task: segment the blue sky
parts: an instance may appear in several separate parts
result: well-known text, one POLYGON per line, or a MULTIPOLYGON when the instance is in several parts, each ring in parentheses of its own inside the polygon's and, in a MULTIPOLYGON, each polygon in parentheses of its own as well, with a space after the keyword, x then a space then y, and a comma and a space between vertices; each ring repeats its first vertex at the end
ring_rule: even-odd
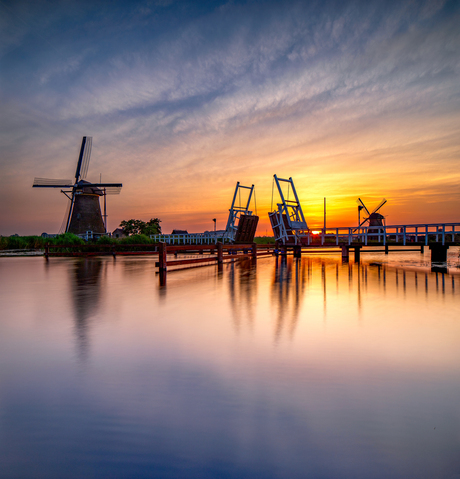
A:
POLYGON ((236 182, 256 186, 257 209, 261 217, 260 234, 265 234, 274 172, 283 178, 293 176, 309 225, 321 224, 323 197, 327 196, 330 225, 347 226, 356 220, 356 197, 364 197, 370 207, 386 196, 384 211, 388 224, 445 221, 460 221, 459 205, 460 113, 459 49, 460 45, 460 3, 452 1, 384 2, 214 2, 154 1, 150 2, 0 1, 0 145, 0 234, 56 232, 62 223, 67 199, 57 190, 32 190, 33 177, 72 178, 82 135, 94 137, 88 179, 124 182, 120 197, 109 197, 109 227, 113 230, 122 219, 161 217, 164 231, 180 228, 196 231, 213 228, 212 217, 223 228, 236 182))

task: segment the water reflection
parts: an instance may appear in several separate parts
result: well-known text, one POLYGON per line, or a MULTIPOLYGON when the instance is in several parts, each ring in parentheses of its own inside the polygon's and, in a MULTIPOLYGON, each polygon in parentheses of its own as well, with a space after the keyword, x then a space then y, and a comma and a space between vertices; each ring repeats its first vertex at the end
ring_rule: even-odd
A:
POLYGON ((216 267, 198 268, 168 273, 167 285, 159 288, 154 259, 50 259, 49 264, 33 260, 0 261, 0 300, 3 308, 0 326, 0 477, 227 477, 299 478, 308 477, 360 478, 452 477, 460 471, 458 398, 460 394, 460 303, 456 286, 459 276, 415 267, 394 266, 377 261, 344 262, 339 258, 316 256, 259 259, 256 265, 249 260, 216 267), (91 367, 77 367, 91 355, 91 367))
POLYGON ((89 332, 90 320, 97 312, 99 307, 101 292, 101 276, 103 268, 103 264, 101 258, 84 258, 76 261, 73 269, 69 269, 70 277, 70 285, 73 307, 75 322, 75 333, 77 350, 77 354, 79 361, 84 363, 88 359, 89 349, 89 332))
MULTIPOLYGON (((315 285, 319 283, 322 298, 323 320, 327 318, 328 303, 344 293, 346 284, 346 290, 356 301, 358 316, 361 312, 364 300, 370 294, 387 294, 387 287, 396 292, 401 291, 405 298, 407 294, 414 295, 418 293, 419 277, 423 278, 426 298, 430 294, 443 294, 455 292, 455 276, 439 272, 431 273, 426 271, 408 270, 379 263, 355 263, 336 261, 330 258, 310 257, 297 258, 281 256, 276 259, 272 274, 271 293, 271 304, 276 318, 274 334, 275 342, 279 340, 285 330, 288 338, 292 339, 295 332, 304 301, 308 301, 310 289, 314 290, 315 285), (331 292, 331 284, 335 285, 333 296, 331 292), (369 292, 369 279, 373 281, 369 292)), ((254 281, 249 287, 258 284, 254 281)), ((240 304, 240 313, 244 305, 240 304)), ((236 275, 234 270, 231 275, 236 275)), ((305 310, 303 314, 309 314, 305 310)))
MULTIPOLYGON (((257 263, 250 259, 246 258, 236 262, 232 262, 227 265, 228 269, 228 274, 229 296, 235 329, 238 333, 242 325, 243 317, 247 319, 247 324, 251 330, 254 321, 257 290, 256 271, 257 273, 257 263)), ((222 278, 223 273, 222 268, 218 273, 218 277, 222 278)))
POLYGON ((275 310, 276 323, 274 336, 275 342, 280 339, 284 331, 286 331, 288 338, 292 338, 296 328, 301 302, 304 296, 304 289, 307 283, 308 277, 307 270, 308 262, 304 262, 299 258, 293 258, 282 255, 276 258, 271 290, 271 303, 275 310))

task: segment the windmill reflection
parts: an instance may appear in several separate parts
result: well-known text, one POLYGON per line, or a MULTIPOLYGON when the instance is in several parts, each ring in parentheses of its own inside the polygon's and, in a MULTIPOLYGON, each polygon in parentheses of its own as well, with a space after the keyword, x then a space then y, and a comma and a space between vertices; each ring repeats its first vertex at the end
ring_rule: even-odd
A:
POLYGON ((89 321, 97 312, 99 305, 101 290, 101 275, 103 264, 101 258, 84 258, 76 261, 73 269, 70 270, 71 278, 71 287, 75 324, 75 331, 77 351, 77 355, 80 362, 87 362, 89 351, 89 321))

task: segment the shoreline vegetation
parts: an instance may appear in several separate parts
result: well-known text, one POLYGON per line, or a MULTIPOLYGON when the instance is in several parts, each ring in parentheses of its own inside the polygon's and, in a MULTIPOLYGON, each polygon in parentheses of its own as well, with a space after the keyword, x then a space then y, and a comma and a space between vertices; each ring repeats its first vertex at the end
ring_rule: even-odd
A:
MULTIPOLYGON (((71 246, 86 245, 90 244, 95 246, 100 245, 144 245, 155 244, 157 243, 148 236, 143 234, 135 234, 125 237, 119 238, 115 238, 107 236, 103 236, 94 241, 88 242, 73 234, 69 233, 65 233, 55 237, 29 236, 0 236, 0 251, 15 250, 44 250, 47 243, 50 247, 57 245, 67 245, 71 246)), ((262 236, 254 238, 254 242, 258 244, 275 244, 274 237, 262 236)))

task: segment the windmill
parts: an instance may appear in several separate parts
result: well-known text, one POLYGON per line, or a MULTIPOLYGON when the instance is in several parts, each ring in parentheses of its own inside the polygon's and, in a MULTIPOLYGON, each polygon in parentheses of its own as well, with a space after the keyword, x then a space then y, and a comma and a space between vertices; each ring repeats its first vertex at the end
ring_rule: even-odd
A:
POLYGON ((387 201, 386 199, 382 199, 382 200, 374 210, 370 213, 366 206, 359 197, 357 201, 358 205, 358 220, 359 224, 358 228, 362 226, 364 223, 368 222, 368 227, 377 226, 384 226, 385 218, 384 216, 377 212, 387 201), (364 209, 368 216, 364 218, 361 223, 361 210, 364 209))
POLYGON ((61 192, 65 194, 70 201, 66 222, 65 232, 73 233, 79 235, 88 234, 88 232, 98 235, 106 233, 106 225, 102 217, 99 199, 102 195, 104 198, 104 218, 106 221, 106 194, 119 194, 122 186, 122 183, 93 183, 85 180, 88 170, 92 144, 92 137, 83 136, 80 152, 78 159, 74 181, 57 179, 35 178, 33 188, 61 188, 61 192))

